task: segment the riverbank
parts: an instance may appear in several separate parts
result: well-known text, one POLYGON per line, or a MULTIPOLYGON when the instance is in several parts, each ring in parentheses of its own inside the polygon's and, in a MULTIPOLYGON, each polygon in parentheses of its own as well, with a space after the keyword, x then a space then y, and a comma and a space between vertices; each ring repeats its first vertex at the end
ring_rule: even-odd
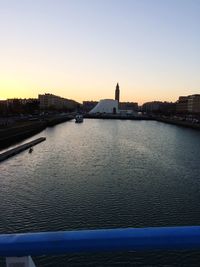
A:
POLYGON ((175 125, 190 128, 200 130, 200 123, 190 121, 175 119, 177 118, 168 118, 156 116, 148 115, 137 115, 139 116, 131 115, 127 115, 109 114, 86 114, 85 113, 84 118, 93 119, 109 119, 128 120, 153 120, 161 122, 175 125))
POLYGON ((93 119, 110 119, 127 120, 152 120, 152 117, 145 115, 138 115, 140 116, 130 115, 108 114, 86 114, 85 113, 84 118, 93 119))
POLYGON ((61 116, 59 115, 55 115, 57 116, 51 116, 33 121, 25 121, 16 123, 15 125, 0 129, 0 149, 2 149, 10 146, 16 143, 34 135, 40 132, 46 128, 47 127, 51 127, 60 123, 68 121, 73 119, 73 116, 69 115, 65 115, 61 116))
POLYGON ((190 128, 198 130, 200 130, 200 123, 198 123, 187 121, 183 121, 181 120, 168 118, 154 117, 153 119, 160 122, 171 124, 184 127, 190 128))

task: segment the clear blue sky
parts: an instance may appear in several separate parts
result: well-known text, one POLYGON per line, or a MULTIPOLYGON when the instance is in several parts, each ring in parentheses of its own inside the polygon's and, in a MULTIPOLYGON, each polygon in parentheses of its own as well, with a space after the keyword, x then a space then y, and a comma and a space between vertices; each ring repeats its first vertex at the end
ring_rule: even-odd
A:
POLYGON ((15 97, 37 97, 38 93, 48 92, 79 100, 98 100, 102 98, 113 98, 115 84, 119 82, 121 89, 122 101, 137 101, 141 103, 152 100, 162 100, 175 101, 179 95, 186 95, 200 92, 200 0, 0 0, 0 34, 1 38, 0 47, 0 98, 15 97))

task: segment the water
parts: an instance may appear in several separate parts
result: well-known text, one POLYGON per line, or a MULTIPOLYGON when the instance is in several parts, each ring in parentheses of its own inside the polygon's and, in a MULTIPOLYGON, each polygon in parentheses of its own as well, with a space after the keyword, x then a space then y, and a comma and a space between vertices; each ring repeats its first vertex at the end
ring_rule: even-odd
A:
MULTIPOLYGON (((200 163, 200 135, 198 131, 157 122, 148 121, 92 120, 85 120, 83 124, 76 124, 72 121, 64 123, 52 128, 48 128, 41 133, 27 140, 31 140, 41 136, 47 136, 46 141, 34 147, 32 155, 26 151, 0 164, 0 233, 48 231, 126 227, 171 226, 200 225, 200 163)), ((174 252, 126 253, 90 254, 76 254, 53 257, 34 257, 37 266, 199 266, 200 258, 200 251, 174 252)), ((4 266, 3 258, 0 266, 4 266)))

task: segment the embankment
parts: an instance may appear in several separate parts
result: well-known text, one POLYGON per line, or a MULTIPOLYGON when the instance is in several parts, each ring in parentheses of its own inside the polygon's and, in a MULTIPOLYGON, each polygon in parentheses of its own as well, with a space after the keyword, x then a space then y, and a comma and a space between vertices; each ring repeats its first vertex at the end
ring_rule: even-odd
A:
POLYGON ((175 120, 175 119, 162 118, 154 117, 154 120, 161 122, 162 122, 175 125, 189 128, 200 130, 200 125, 199 123, 195 123, 188 121, 175 120))
POLYGON ((85 113, 84 118, 95 119, 109 119, 126 120, 152 120, 152 118, 148 116, 142 115, 142 116, 126 115, 110 114, 86 114, 85 113))

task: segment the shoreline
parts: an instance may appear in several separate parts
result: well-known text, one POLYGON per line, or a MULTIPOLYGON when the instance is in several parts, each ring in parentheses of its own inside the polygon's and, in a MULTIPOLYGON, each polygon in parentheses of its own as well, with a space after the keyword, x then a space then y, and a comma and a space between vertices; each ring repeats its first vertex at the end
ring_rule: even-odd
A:
POLYGON ((161 122, 170 124, 183 127, 189 128, 197 130, 200 130, 200 123, 194 123, 189 121, 185 121, 174 119, 168 118, 164 118, 156 116, 142 115, 143 116, 125 115, 108 115, 104 114, 100 115, 101 114, 96 115, 92 114, 88 114, 84 115, 84 118, 93 119, 109 119, 128 120, 148 120, 161 122))
POLYGON ((103 115, 97 114, 99 115, 91 114, 93 115, 89 114, 85 114, 84 117, 84 118, 91 119, 107 119, 128 120, 153 120, 153 118, 149 116, 144 115, 142 116, 128 115, 106 114, 101 114, 103 115))
POLYGON ((154 120, 156 121, 165 123, 174 125, 183 127, 188 128, 194 129, 196 130, 200 130, 200 123, 193 123, 189 121, 173 120, 174 119, 162 118, 157 118, 157 116, 154 120))

